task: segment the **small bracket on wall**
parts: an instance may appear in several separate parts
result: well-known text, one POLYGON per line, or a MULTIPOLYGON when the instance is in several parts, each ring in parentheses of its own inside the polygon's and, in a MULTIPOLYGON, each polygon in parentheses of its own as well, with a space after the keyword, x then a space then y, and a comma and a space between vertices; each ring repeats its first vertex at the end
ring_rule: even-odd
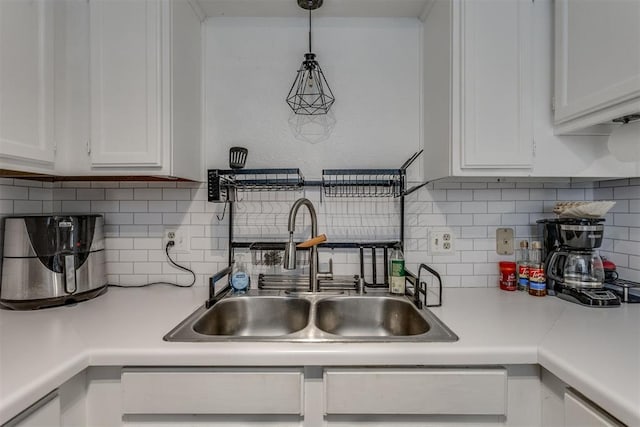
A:
POLYGON ((514 255, 514 230, 511 228, 498 228, 496 231, 496 252, 500 255, 514 255))

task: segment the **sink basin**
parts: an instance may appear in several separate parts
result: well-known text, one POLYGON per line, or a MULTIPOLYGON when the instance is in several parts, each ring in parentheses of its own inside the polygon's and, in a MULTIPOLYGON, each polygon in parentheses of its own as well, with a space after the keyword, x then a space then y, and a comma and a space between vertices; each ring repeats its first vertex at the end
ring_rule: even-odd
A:
POLYGON ((369 336, 374 337, 401 336, 412 336, 427 333, 431 326, 410 301, 386 297, 346 297, 344 298, 332 298, 319 301, 316 306, 315 319, 316 326, 323 331, 331 334, 349 337, 369 336))
POLYGON ((193 325, 193 330, 199 334, 219 336, 251 336, 266 337, 279 336, 291 334, 306 327, 308 322, 311 303, 307 300, 295 298, 263 297, 255 297, 253 298, 239 298, 223 300, 216 304, 196 321, 193 325))
POLYGON ((458 337, 428 309, 418 310, 409 299, 403 296, 393 296, 383 292, 371 292, 364 296, 347 291, 339 296, 320 293, 297 293, 293 295, 285 291, 250 290, 248 294, 226 296, 209 308, 202 306, 184 320, 164 337, 165 341, 195 342, 248 341, 333 342, 438 342, 457 341, 458 337))

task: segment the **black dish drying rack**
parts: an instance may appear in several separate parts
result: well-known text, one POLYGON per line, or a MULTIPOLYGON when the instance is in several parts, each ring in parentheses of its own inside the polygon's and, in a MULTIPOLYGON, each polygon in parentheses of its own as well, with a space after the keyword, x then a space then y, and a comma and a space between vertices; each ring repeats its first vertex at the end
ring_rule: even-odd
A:
MULTIPOLYGON (((413 155, 398 169, 323 169, 321 180, 306 181, 299 168, 243 169, 208 169, 208 202, 228 202, 229 218, 229 265, 226 270, 231 271, 235 249, 264 250, 284 250, 285 242, 238 242, 233 239, 233 203, 238 192, 275 191, 299 191, 307 187, 321 187, 321 196, 340 198, 380 198, 388 197, 400 200, 400 233, 398 241, 354 242, 327 242, 319 245, 318 249, 351 249, 359 251, 360 265, 360 275, 352 277, 348 282, 353 283, 355 288, 359 279, 363 279, 366 288, 388 288, 388 272, 389 250, 393 248, 404 248, 404 201, 405 197, 427 184, 426 182, 407 189, 406 169, 424 152, 421 150, 413 155), (365 252, 370 253, 372 277, 365 277, 365 252), (378 280, 381 274, 382 281, 378 280)), ((406 269, 406 280, 414 291, 414 302, 420 307, 436 307, 442 305, 442 284, 440 276, 428 266, 421 264, 417 276, 406 269), (425 269, 438 280, 437 304, 427 304, 428 285, 421 280, 420 274, 425 269), (424 304, 420 299, 421 294, 424 298, 424 304)))
POLYGON ((402 197, 412 193, 427 183, 421 184, 407 190, 406 170, 417 158, 423 151, 417 152, 398 169, 323 169, 321 180, 306 181, 299 168, 247 169, 208 169, 208 201, 213 202, 236 201, 236 192, 273 191, 296 191, 301 190, 305 187, 322 187, 322 194, 326 197, 402 197))

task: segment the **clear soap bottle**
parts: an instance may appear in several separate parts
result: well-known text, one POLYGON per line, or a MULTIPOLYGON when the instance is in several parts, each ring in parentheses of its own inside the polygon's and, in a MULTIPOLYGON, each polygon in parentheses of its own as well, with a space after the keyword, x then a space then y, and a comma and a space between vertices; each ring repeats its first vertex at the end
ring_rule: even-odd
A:
POLYGON ((232 289, 234 294, 243 294, 247 292, 250 287, 250 276, 247 271, 241 255, 238 255, 234 264, 230 282, 232 289))

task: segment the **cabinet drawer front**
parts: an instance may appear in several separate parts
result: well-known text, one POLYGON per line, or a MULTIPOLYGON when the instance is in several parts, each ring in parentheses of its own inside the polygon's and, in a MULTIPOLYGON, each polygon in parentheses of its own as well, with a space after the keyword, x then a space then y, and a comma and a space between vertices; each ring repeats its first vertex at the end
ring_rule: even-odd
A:
POLYGON ((330 369, 325 371, 325 414, 454 414, 499 415, 506 414, 507 373, 505 369, 414 369, 408 370, 376 369, 366 370, 330 369))
POLYGON ((191 370, 124 370, 122 376, 123 414, 303 414, 303 376, 301 371, 295 370, 285 371, 255 370, 219 371, 195 369, 191 370))

